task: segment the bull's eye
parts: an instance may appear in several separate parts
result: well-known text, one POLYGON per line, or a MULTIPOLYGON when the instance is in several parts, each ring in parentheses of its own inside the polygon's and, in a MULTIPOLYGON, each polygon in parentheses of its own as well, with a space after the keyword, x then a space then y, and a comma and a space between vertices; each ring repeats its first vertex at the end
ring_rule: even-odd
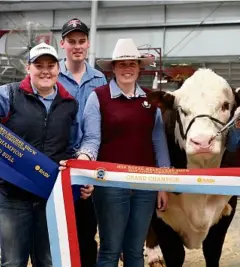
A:
POLYGON ((224 102, 222 106, 222 111, 224 111, 229 110, 230 106, 231 105, 227 102, 224 102))

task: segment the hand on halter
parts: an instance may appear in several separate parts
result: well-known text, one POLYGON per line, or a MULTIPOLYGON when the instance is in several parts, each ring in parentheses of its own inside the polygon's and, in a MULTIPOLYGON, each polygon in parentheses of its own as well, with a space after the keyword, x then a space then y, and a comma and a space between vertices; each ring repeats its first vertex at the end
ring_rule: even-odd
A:
POLYGON ((234 117, 237 116, 239 121, 240 117, 239 119, 240 115, 240 107, 239 107, 235 110, 234 115, 234 117))
POLYGON ((157 201, 157 207, 158 211, 165 211, 167 207, 168 199, 168 193, 166 192, 160 191, 158 192, 157 201))

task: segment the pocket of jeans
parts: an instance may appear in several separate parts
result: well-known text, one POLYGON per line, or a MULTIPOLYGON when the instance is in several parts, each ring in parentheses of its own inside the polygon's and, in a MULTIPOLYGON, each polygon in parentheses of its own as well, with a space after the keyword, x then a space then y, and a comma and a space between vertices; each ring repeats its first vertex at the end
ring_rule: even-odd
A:
POLYGON ((4 192, 0 191, 0 209, 10 209, 25 210, 30 209, 28 208, 32 205, 28 202, 30 201, 24 201, 12 198, 8 196, 6 192, 4 192))

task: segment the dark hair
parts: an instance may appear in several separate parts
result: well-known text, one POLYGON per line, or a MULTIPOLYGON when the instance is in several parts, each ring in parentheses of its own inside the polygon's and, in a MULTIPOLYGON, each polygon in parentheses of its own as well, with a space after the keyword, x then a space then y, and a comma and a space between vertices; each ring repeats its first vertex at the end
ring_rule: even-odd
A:
MULTIPOLYGON (((137 61, 139 65, 141 64, 141 60, 130 59, 130 60, 137 61)), ((112 61, 112 66, 114 67, 117 61, 112 61)), ((123 61, 125 61, 124 59, 123 61)))

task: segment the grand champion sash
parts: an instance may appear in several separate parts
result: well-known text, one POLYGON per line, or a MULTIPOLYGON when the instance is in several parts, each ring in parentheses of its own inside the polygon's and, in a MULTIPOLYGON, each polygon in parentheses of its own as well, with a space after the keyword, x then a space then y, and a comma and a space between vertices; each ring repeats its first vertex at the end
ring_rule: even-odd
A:
POLYGON ((156 168, 140 166, 134 166, 110 163, 74 160, 69 160, 67 164, 69 168, 59 173, 57 180, 47 203, 47 219, 51 248, 52 259, 54 267, 81 267, 80 258, 75 219, 72 191, 71 185, 84 185, 89 184, 108 187, 116 187, 134 189, 159 191, 180 192, 228 195, 240 195, 240 168, 194 169, 176 169, 156 168))
POLYGON ((37 150, 22 139, 11 131, 6 127, 0 123, 0 178, 10 183, 28 191, 38 196, 43 198, 48 199, 58 174, 58 165, 53 161, 42 153, 37 150))

